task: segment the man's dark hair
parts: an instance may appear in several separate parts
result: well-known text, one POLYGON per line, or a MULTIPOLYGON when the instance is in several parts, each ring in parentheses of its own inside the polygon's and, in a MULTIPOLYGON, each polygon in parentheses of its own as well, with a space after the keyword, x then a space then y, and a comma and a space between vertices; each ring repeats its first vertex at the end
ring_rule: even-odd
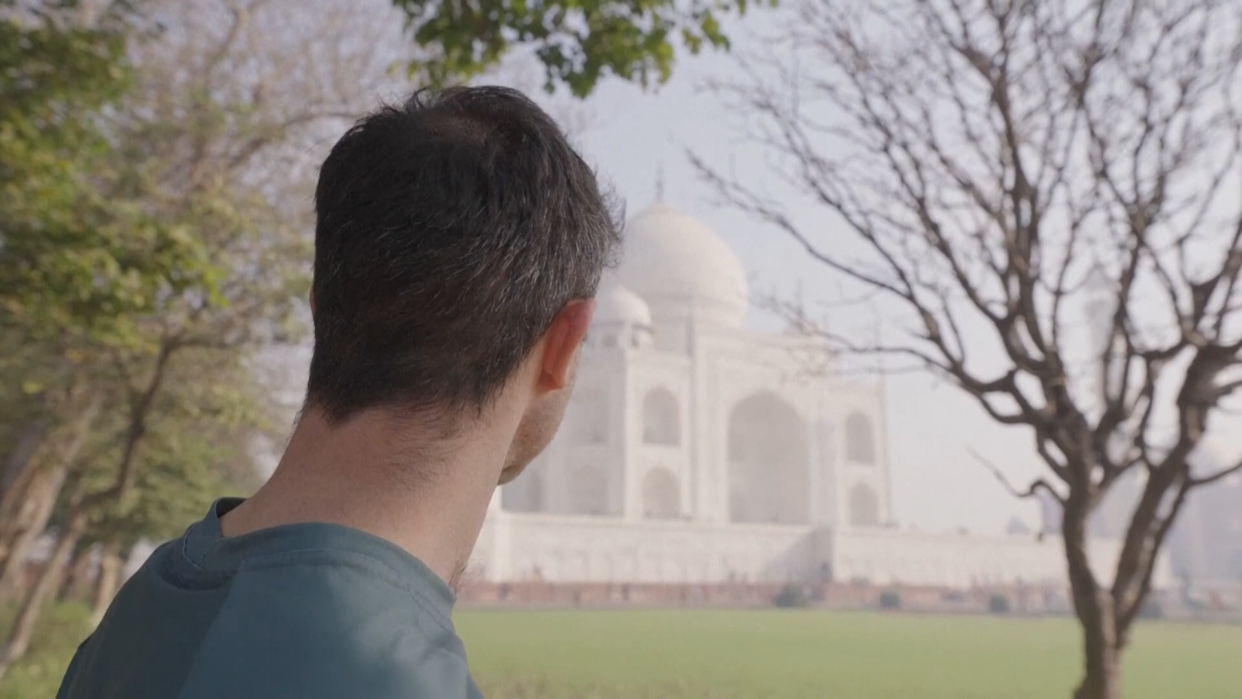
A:
POLYGON ((365 409, 381 406, 412 410, 479 411, 501 389, 568 301, 593 298, 603 269, 619 244, 619 219, 593 173, 549 116, 520 92, 496 86, 416 92, 403 106, 388 106, 362 119, 341 138, 323 164, 315 195, 317 217, 313 289, 315 341, 306 401, 338 423, 365 409))

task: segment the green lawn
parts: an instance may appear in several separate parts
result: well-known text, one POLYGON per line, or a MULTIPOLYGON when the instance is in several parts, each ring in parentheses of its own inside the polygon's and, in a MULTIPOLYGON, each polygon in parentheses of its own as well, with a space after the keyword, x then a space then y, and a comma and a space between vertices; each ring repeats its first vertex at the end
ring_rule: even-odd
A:
MULTIPOLYGON (((455 618, 466 643, 475 676, 488 699, 523 697, 554 699, 649 697, 653 699, 796 697, 850 699, 1067 699, 1079 668, 1077 629, 1069 619, 1015 619, 980 617, 950 617, 774 610, 744 611, 459 612, 455 618)), ((1141 626, 1125 662, 1126 699, 1237 699, 1242 696, 1242 627, 1149 622, 1141 626)))
MULTIPOLYGON (((748 699, 798 697, 821 699, 1067 699, 1079 665, 1077 629, 1069 619, 1029 620, 980 617, 942 617, 774 610, 770 611, 566 612, 459 612, 455 619, 468 647, 472 669, 488 699, 748 699)), ((1138 629, 1135 647, 1126 655, 1126 699, 1237 699, 1242 696, 1242 627, 1149 622, 1138 629)), ((86 630, 87 608, 59 604, 37 634, 29 656, 0 681, 0 699, 41 699, 54 696, 66 663, 86 630)))

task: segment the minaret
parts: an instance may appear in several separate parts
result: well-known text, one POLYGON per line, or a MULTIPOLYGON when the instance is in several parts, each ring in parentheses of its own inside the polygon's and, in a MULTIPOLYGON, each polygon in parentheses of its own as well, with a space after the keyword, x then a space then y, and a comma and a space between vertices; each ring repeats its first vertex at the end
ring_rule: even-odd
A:
POLYGON ((1102 267, 1096 262, 1089 275, 1085 288, 1086 295, 1085 314, 1089 330, 1089 339, 1091 346, 1091 360, 1095 367, 1095 392, 1096 409, 1102 410, 1108 379, 1105 375, 1104 362, 1105 356, 1113 351, 1112 322, 1115 311, 1115 300, 1113 296, 1112 285, 1102 267))
MULTIPOLYGON (((1104 360, 1117 352, 1117 344, 1112 332, 1117 302, 1114 285, 1099 262, 1093 265, 1085 287, 1085 319, 1088 325, 1088 337, 1091 347, 1091 361, 1094 367, 1094 379, 1090 402, 1098 415, 1104 411, 1109 381, 1121 370, 1120 362, 1115 362, 1109 371, 1104 360)), ((1143 484, 1141 471, 1132 471, 1117 481, 1094 512, 1092 519, 1092 535, 1118 539, 1124 536, 1143 484)), ((1116 453, 1118 445, 1115 439, 1108 446, 1110 452, 1116 453)))
MULTIPOLYGON (((876 466, 882 469, 883 477, 882 507, 885 520, 882 524, 887 525, 893 523, 891 476, 888 446, 889 427, 887 393, 888 389, 885 356, 883 351, 876 351, 878 379, 876 387, 879 411, 877 418, 878 434, 874 435, 876 441, 875 448, 877 456, 884 460, 876 466)), ((882 317, 873 306, 875 325, 873 330, 875 346, 878 350, 883 344, 882 317)))
POLYGON ((655 205, 663 204, 665 200, 665 187, 664 168, 663 164, 660 164, 657 169, 656 180, 656 192, 655 205))

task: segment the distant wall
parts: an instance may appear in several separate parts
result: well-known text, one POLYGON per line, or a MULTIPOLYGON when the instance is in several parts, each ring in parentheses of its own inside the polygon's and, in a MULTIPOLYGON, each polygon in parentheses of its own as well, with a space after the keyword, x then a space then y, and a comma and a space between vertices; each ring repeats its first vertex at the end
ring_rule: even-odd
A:
MULTIPOLYGON (((992 537, 962 534, 932 534, 882 529, 842 531, 833 537, 833 557, 834 579, 841 581, 863 580, 878 584, 907 584, 958 589, 1000 585, 1062 585, 1068 578, 1063 546, 1059 537, 1046 536, 1041 540, 1031 537, 992 537)), ((1097 577, 1103 584, 1109 584, 1119 550, 1119 542, 1101 539, 1089 543, 1089 554, 1097 577)), ((1167 556, 1161 556, 1154 579, 1155 589, 1168 589, 1176 585, 1167 556)))
POLYGON ((467 583, 458 595, 458 606, 468 608, 643 608, 715 606, 719 607, 768 607, 784 585, 777 583, 739 584, 686 584, 602 583, 541 583, 528 581, 511 583, 467 583))
POLYGON ((520 581, 674 583, 742 581, 779 583, 812 580, 829 554, 823 539, 825 532, 802 526, 758 525, 718 525, 685 521, 626 520, 619 518, 570 517, 533 514, 500 513, 487 521, 471 561, 471 574, 482 580, 494 582, 520 581))
MULTIPOLYGON (((744 582, 757 583, 819 583, 829 581, 966 590, 980 587, 1018 585, 1060 587, 1067 579, 1063 548, 1058 537, 991 537, 962 534, 930 534, 883 528, 855 528, 834 532, 825 528, 752 524, 723 525, 688 521, 665 521, 493 512, 487 521, 472 559, 471 572, 478 580, 492 582, 656 583, 667 584, 744 582)), ((1118 550, 1116 541, 1093 541, 1089 549, 1100 582, 1108 583, 1118 550)), ((1166 556, 1161 558, 1154 581, 1156 589, 1169 589, 1176 585, 1166 556)))
MULTIPOLYGON (((614 583, 549 583, 527 582, 503 583, 473 582, 465 585, 459 594, 458 605, 463 608, 599 609, 618 608, 760 608, 773 606, 784 585, 775 583, 670 584, 614 583)), ((1009 603, 1009 614, 1069 614, 1068 597, 1063 589, 1020 586, 980 588, 964 592, 921 587, 842 584, 808 584, 802 588, 813 607, 850 610, 879 609, 884 593, 896 593, 900 610, 933 613, 987 613, 994 596, 1003 596, 1009 603)))

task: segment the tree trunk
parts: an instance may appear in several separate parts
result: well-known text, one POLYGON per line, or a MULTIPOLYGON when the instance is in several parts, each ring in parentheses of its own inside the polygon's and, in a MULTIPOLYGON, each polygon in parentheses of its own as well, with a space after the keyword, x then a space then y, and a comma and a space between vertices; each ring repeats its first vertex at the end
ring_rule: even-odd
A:
POLYGON ((119 588, 124 565, 119 544, 115 542, 108 542, 103 549, 93 603, 92 627, 97 626, 101 621, 117 592, 119 588))
POLYGON ((45 530, 68 472, 68 464, 61 464, 41 469, 29 484, 14 520, 10 541, 3 565, 0 569, 0 599, 14 599, 19 597, 24 585, 25 574, 31 549, 45 530))
POLYGON ((19 432, 16 444, 6 460, 3 475, 0 479, 0 503, 4 500, 10 489, 35 462, 34 456, 39 450, 47 436, 47 428, 39 422, 30 422, 23 426, 19 432))
POLYGON ((23 532, 29 528, 28 503, 30 499, 28 495, 46 469, 40 468, 50 463, 52 450, 50 440, 46 440, 36 452, 22 465, 22 469, 6 487, 3 496, 0 496, 0 565, 7 561, 10 552, 23 532))
POLYGON ((83 448, 102 406, 103 395, 94 391, 73 421, 59 438, 48 440, 49 451, 43 455, 44 463, 31 463, 22 477, 23 482, 17 483, 6 493, 0 506, 0 517, 8 510, 7 521, 0 522, 0 530, 5 532, 6 548, 0 573, 0 599, 14 597, 21 590, 30 549, 46 528, 56 502, 71 467, 83 448))
POLYGON ((42 612, 60 585, 71 555, 78 541, 86 529, 89 519, 84 509, 73 512, 53 551, 45 569, 24 604, 10 631, 6 645, 0 656, 0 680, 13 665, 24 656, 42 612))
POLYGON ((1114 629, 1114 617, 1111 594, 1100 590, 1098 597, 1097 612, 1093 615, 1077 614, 1083 629, 1085 656, 1085 671, 1084 676, 1074 695, 1074 699, 1120 699, 1120 664, 1121 654, 1114 629))
POLYGON ((1083 632, 1085 662, 1084 675, 1073 695, 1073 699, 1120 699, 1120 650, 1116 633, 1115 615, 1111 593, 1099 585, 1091 569, 1087 549, 1087 522, 1090 512, 1089 508, 1073 499, 1066 503, 1063 521, 1063 535, 1074 609, 1083 632))
POLYGON ((68 574, 62 589, 61 599, 65 601, 84 602, 93 599, 93 592, 97 578, 94 564, 98 546, 88 546, 79 550, 68 570, 68 574))

